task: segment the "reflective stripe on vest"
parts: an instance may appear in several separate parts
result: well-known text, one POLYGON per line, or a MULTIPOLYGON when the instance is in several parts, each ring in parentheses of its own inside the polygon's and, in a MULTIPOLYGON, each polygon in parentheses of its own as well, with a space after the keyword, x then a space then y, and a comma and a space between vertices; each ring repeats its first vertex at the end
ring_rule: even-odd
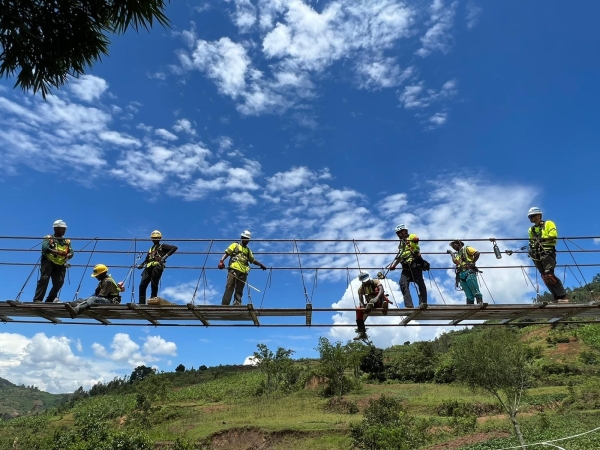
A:
POLYGON ((159 246, 153 245, 148 251, 148 262, 145 267, 149 267, 154 266, 159 264, 159 262, 160 261, 156 260, 161 258, 159 252, 161 248, 162 244, 157 245, 159 246))
POLYGON ((60 265, 64 265, 67 260, 67 256, 70 251, 70 239, 65 239, 63 245, 59 244, 57 240, 52 236, 48 236, 49 243, 49 247, 57 251, 65 251, 65 256, 60 255, 56 255, 49 252, 45 254, 45 257, 51 261, 55 264, 60 265))
POLYGON ((465 244, 457 253, 457 259, 459 260, 458 269, 462 271, 466 270, 466 266, 473 263, 473 258, 468 255, 467 247, 465 244))

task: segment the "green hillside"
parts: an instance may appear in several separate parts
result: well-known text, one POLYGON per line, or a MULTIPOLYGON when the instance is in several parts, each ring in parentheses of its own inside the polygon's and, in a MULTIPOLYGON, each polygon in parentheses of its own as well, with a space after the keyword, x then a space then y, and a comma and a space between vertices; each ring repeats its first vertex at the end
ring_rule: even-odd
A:
MULTIPOLYGON (((0 422, 0 449, 80 450, 111 449, 324 449, 379 448, 400 449, 494 449, 517 444, 511 423, 494 397, 480 392, 475 393, 454 380, 452 349, 464 336, 486 337, 490 329, 477 329, 448 333, 431 342, 408 343, 382 350, 353 342, 334 344, 323 338, 320 343, 321 360, 292 360, 289 350, 272 351, 262 344, 257 350, 264 364, 257 368, 245 366, 225 366, 188 370, 181 366, 177 372, 154 374, 150 368, 138 367, 129 377, 94 386, 89 392, 78 390, 69 401, 41 415, 0 422), (328 367, 328 358, 340 357, 342 350, 347 358, 341 379, 337 379, 328 367), (375 422, 391 414, 395 418, 384 426, 375 422), (373 437, 373 445, 364 444, 373 437)), ((529 350, 531 382, 520 406, 519 419, 527 443, 568 436, 595 429, 600 422, 600 325, 574 325, 548 326, 513 326, 512 331, 529 350)), ((593 432, 569 441, 569 450, 600 449, 600 432, 593 432)))
POLYGON ((39 413, 49 408, 57 406, 68 398, 68 395, 62 394, 52 394, 41 391, 34 387, 18 386, 0 377, 0 418, 5 419, 26 415, 39 413))

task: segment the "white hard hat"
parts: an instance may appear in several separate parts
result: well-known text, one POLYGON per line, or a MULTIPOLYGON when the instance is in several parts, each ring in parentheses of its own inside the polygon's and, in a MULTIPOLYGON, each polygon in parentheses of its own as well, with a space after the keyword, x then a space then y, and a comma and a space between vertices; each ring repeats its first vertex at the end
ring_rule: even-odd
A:
POLYGON ((364 282, 371 280, 371 277, 369 273, 367 272, 361 272, 358 277, 359 281, 364 282))
POLYGON ((55 221, 53 225, 53 228, 67 228, 67 226, 66 222, 60 219, 59 219, 55 221))
POLYGON ((531 207, 528 212, 528 217, 530 217, 534 215, 540 214, 540 215, 542 214, 542 210, 540 208, 536 207, 531 207))
POLYGON ((400 224, 396 226, 395 231, 396 233, 402 230, 408 230, 407 226, 404 224, 400 224))
POLYGON ((241 233, 241 237, 249 239, 251 239, 251 232, 248 230, 246 230, 241 233))

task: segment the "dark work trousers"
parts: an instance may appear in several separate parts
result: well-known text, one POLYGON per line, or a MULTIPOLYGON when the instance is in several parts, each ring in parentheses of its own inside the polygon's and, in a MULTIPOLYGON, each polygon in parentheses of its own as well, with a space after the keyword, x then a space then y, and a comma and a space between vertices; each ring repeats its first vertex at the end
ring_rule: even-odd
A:
MULTIPOLYGON (((554 275, 554 270, 556 266, 556 250, 549 252, 540 260, 534 260, 534 263, 540 274, 550 273, 554 275)), ((549 283, 543 279, 544 283, 555 300, 566 297, 566 292, 562 283, 558 278, 554 276, 556 280, 554 284, 549 283)))
POLYGON ((51 302, 56 298, 64 283, 66 272, 66 266, 55 264, 47 258, 42 257, 40 267, 40 278, 38 281, 33 301, 36 302, 41 302, 46 292, 51 277, 52 281, 52 287, 45 302, 51 302))
POLYGON ((141 279, 139 287, 139 304, 146 304, 146 295, 148 284, 151 284, 151 298, 158 296, 159 283, 164 269, 162 265, 153 265, 155 266, 146 267, 141 275, 141 279))
POLYGON ((227 278, 225 291, 222 298, 222 305, 230 305, 231 301, 231 298, 235 290, 234 302, 234 306, 242 305, 242 301, 243 293, 248 274, 240 272, 234 269, 229 269, 227 278))
POLYGON ((424 281, 422 269, 416 266, 413 262, 411 265, 403 264, 400 280, 399 282, 404 301, 404 306, 408 308, 414 308, 412 297, 410 291, 410 282, 414 282, 418 288, 419 298, 419 305, 427 304, 427 289, 424 281))

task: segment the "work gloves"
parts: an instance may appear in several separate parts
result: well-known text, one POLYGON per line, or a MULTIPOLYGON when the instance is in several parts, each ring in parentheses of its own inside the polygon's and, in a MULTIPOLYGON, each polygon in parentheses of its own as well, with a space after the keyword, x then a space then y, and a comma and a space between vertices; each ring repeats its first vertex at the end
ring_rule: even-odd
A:
POLYGON ((396 269, 396 265, 391 265, 389 268, 390 271, 392 271, 396 269))
POLYGON ((267 270, 267 267, 263 264, 261 264, 260 267, 262 270, 267 270))
POLYGON ((225 267, 225 265, 223 261, 219 261, 218 268, 219 269, 224 269, 225 267))

